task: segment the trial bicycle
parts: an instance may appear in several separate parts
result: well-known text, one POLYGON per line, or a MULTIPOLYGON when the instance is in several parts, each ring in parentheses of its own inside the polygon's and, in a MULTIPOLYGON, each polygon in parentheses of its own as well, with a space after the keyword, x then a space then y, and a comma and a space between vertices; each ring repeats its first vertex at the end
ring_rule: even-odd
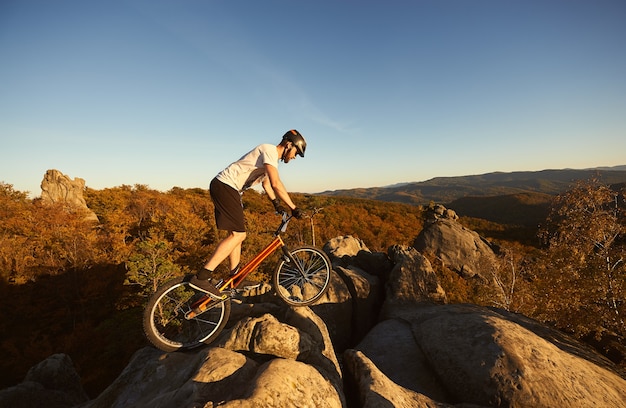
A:
POLYGON ((319 300, 327 291, 331 273, 331 262, 324 252, 312 246, 301 246, 289 250, 280 235, 285 232, 292 217, 283 211, 281 223, 273 235, 273 240, 235 274, 215 284, 222 295, 220 300, 190 286, 188 282, 191 276, 174 278, 163 284, 150 298, 144 310, 143 325, 146 337, 156 347, 167 352, 190 349, 213 342, 224 328, 230 315, 232 299, 248 275, 278 249, 282 250, 281 256, 272 276, 272 286, 278 297, 290 306, 308 306, 319 300))

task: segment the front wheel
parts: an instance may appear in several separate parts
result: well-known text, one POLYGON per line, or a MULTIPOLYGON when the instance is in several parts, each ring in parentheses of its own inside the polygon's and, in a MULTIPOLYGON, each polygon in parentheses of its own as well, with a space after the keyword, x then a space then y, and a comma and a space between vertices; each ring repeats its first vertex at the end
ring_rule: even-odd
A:
POLYGON ((331 264, 328 258, 324 252, 314 247, 307 246, 303 246, 289 251, 291 259, 284 259, 279 263, 273 276, 273 282, 275 290, 278 296, 289 305, 298 306, 305 306, 313 304, 322 297, 328 288, 330 278, 331 264))
POLYGON ((192 318, 187 319, 187 313, 194 309, 198 302, 206 298, 206 294, 192 288, 183 276, 166 282, 153 294, 145 308, 143 316, 143 326, 146 337, 156 347, 167 352, 191 349, 211 342, 220 334, 228 320, 231 308, 230 299, 209 302, 207 310, 192 318))

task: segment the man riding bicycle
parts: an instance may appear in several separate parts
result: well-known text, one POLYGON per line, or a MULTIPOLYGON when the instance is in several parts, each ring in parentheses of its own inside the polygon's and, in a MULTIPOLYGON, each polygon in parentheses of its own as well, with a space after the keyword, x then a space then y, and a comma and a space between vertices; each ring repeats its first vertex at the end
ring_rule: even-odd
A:
POLYGON ((296 130, 290 130, 284 134, 281 141, 278 145, 262 144, 256 147, 220 172, 210 183, 210 194, 214 204, 217 229, 228 231, 227 237, 219 243, 211 257, 200 271, 190 279, 189 283, 192 287, 215 296, 221 298, 220 292, 209 280, 214 270, 228 257, 231 274, 237 273, 241 255, 241 246, 246 237, 243 208, 241 198, 243 191, 260 182, 268 197, 272 202, 277 212, 285 212, 281 201, 287 205, 294 217, 300 218, 302 214, 290 197, 279 176, 278 169, 279 160, 287 163, 299 155, 303 158, 306 148, 306 142, 302 135, 296 130))

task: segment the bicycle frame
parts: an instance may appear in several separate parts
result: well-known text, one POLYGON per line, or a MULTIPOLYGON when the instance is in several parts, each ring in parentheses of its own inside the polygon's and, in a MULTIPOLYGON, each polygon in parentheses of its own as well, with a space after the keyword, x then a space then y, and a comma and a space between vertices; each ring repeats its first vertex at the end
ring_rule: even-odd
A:
MULTIPOLYGON (((282 231, 285 232, 288 224, 292 217, 283 212, 281 224, 273 235, 273 239, 268 245, 241 268, 236 274, 231 276, 227 279, 217 285, 218 289, 223 292, 229 289, 234 289, 238 287, 248 275, 253 271, 266 259, 274 253, 277 249, 282 248, 284 255, 293 261, 289 252, 285 248, 285 244, 280 235, 282 231)), ((201 299, 194 305, 194 309, 186 314, 186 318, 190 319, 205 311, 212 301, 214 307, 220 303, 207 295, 201 299)), ((226 296, 223 297, 222 302, 226 300, 226 296)), ((297 268, 301 269, 299 264, 297 268)))
POLYGON ((257 268, 260 264, 277 250, 285 245, 280 235, 277 235, 266 247, 240 269, 236 274, 231 276, 218 287, 219 291, 223 291, 230 288, 233 289, 237 287, 244 280, 247 275, 257 268))

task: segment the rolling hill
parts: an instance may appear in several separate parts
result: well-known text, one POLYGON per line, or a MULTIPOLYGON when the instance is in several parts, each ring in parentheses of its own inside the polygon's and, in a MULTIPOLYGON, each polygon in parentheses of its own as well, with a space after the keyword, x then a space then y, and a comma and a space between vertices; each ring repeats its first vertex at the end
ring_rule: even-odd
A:
POLYGON ((626 165, 577 170, 572 169, 514 172, 496 172, 479 175, 434 178, 426 181, 400 184, 388 187, 361 188, 344 190, 327 191, 319 194, 329 196, 342 196, 421 205, 426 205, 432 202, 441 203, 453 209, 460 215, 481 218, 500 223, 524 225, 534 225, 545 217, 551 200, 554 196, 570 189, 576 181, 587 180, 597 177, 604 183, 617 186, 626 185, 626 165))

